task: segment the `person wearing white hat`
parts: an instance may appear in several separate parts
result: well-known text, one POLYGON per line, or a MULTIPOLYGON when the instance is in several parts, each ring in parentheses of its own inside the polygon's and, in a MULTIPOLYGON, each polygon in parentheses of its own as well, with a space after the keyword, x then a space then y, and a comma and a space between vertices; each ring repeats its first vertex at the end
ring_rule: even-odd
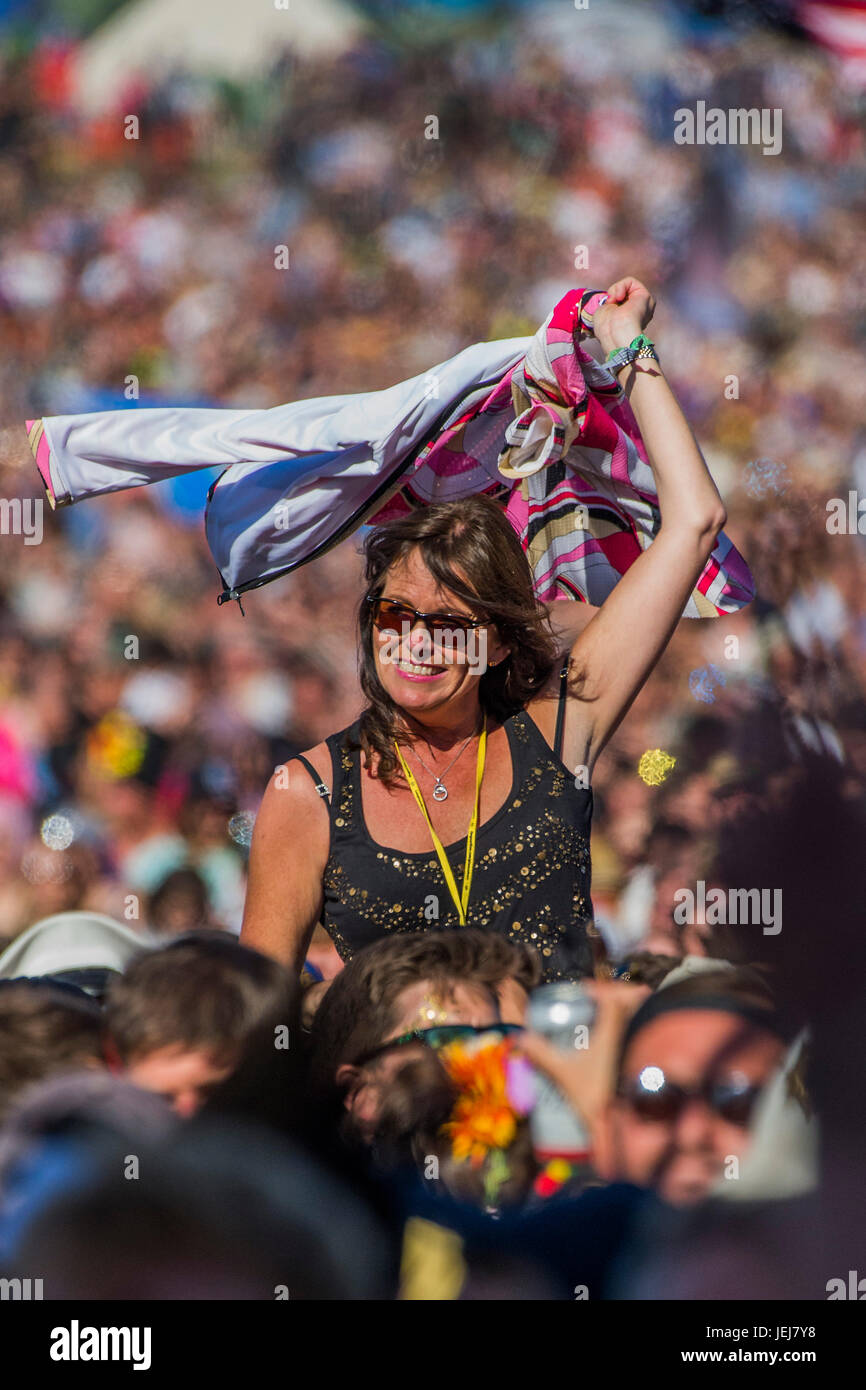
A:
POLYGON ((48 977, 76 984, 88 993, 102 997, 111 974, 122 974, 128 963, 144 949, 153 948, 157 943, 150 935, 127 926, 106 915, 86 910, 60 912, 38 921, 13 940, 0 956, 0 979, 48 977))

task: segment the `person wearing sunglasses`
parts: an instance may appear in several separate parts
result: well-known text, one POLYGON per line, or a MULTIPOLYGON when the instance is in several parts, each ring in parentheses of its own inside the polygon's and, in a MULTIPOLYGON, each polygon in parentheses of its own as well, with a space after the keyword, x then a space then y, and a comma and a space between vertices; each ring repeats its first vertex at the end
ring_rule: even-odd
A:
POLYGON ((495 934, 471 928, 448 932, 403 933, 384 938, 359 951, 331 983, 313 1019, 309 1042, 310 1086, 317 1112, 332 1115, 334 1124, 365 1141, 377 1121, 382 1101, 394 1078, 409 1062, 426 1059, 449 1040, 495 1029, 511 1034, 523 1024, 529 993, 539 980, 540 966, 536 954, 495 934))
POLYGON ((690 1206, 704 1199, 726 1177, 736 1180, 739 1162, 747 1153, 758 1100, 784 1060, 786 1043, 769 996, 748 970, 736 969, 701 975, 659 988, 634 1014, 624 1031, 614 1092, 596 1134, 596 1167, 602 1176, 651 1188, 672 1206, 690 1206))
POLYGON ((546 1038, 527 1031, 521 1038, 521 1051, 558 1086, 590 1131, 596 1175, 610 1182, 627 1182, 652 1190, 673 1206, 690 1206, 700 1201, 722 1180, 739 1176, 738 1165, 748 1150, 759 1100, 783 1062, 787 1044, 762 977, 747 967, 720 967, 662 984, 654 993, 629 983, 593 981, 584 986, 596 999, 597 1010, 587 1048, 568 1053, 555 1049, 546 1038))
POLYGON ((481 1035, 492 1034, 501 1037, 523 1035, 524 1025, 508 1023, 494 1022, 482 1025, 460 1023, 442 1024, 431 1027, 411 1029, 381 1044, 357 1060, 355 1066, 363 1066, 388 1052, 412 1045, 421 1045, 437 1051, 456 1042, 465 1041, 481 1035))
POLYGON ((523 1033, 520 1025, 501 1022, 494 995, 474 982, 455 980, 432 988, 425 983, 421 990, 407 990, 403 999, 404 1019, 399 1031, 337 1068, 335 1081, 342 1095, 342 1105, 346 1113, 342 1131, 345 1138, 352 1134, 363 1142, 368 1142, 376 1130, 385 1096, 397 1076, 408 1063, 459 1040, 490 1032, 503 1036, 523 1033), (407 1020, 414 1023, 414 1027, 402 1026, 407 1020), (441 1020, 430 1024, 431 1017, 441 1020))
POLYGON ((373 528, 365 539, 365 588, 359 608, 360 682, 366 704, 355 723, 277 769, 266 790, 252 837, 243 940, 300 970, 314 926, 320 919, 343 960, 384 935, 475 926, 538 950, 546 980, 588 977, 596 962, 590 893, 591 776, 595 761, 667 645, 727 516, 696 442, 650 346, 631 348, 655 311, 653 296, 631 276, 613 285, 593 321, 597 341, 609 354, 637 419, 656 478, 662 523, 652 543, 625 571, 598 610, 569 597, 545 605, 536 600, 530 563, 500 499, 479 494, 425 507, 373 528))

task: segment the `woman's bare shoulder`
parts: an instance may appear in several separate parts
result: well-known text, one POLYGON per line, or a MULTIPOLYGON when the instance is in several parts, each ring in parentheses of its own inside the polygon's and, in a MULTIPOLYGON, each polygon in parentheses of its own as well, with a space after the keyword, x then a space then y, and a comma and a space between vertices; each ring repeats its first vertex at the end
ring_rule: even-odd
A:
POLYGON ((276 769, 275 772, 282 768, 287 769, 295 778, 299 772, 310 782, 310 774, 299 759, 304 758, 313 766, 320 775, 320 779, 330 786, 332 771, 332 760, 329 744, 325 739, 321 742, 299 754, 294 754, 276 769))
POLYGON ((262 807, 274 815, 284 815, 296 819, 299 809, 306 811, 326 799, 318 790, 318 786, 325 785, 329 797, 332 791, 333 771, 329 742, 323 741, 305 750, 300 754, 293 754, 282 763, 275 766, 269 779, 262 807), (305 759, 315 771, 318 781, 314 780, 301 758, 305 759))

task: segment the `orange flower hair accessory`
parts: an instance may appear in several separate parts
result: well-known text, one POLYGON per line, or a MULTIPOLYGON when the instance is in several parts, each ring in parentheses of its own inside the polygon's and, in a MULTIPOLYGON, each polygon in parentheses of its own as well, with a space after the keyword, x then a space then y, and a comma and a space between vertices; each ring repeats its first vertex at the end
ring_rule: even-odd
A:
POLYGON ((519 1120, 525 1112, 516 1100, 510 1082, 509 1070, 512 1063, 513 1040, 491 1031, 467 1040, 461 1040, 439 1050, 439 1059, 459 1092, 451 1118, 441 1129, 450 1137, 455 1161, 468 1161, 477 1169, 492 1152, 506 1150, 515 1139, 519 1120))

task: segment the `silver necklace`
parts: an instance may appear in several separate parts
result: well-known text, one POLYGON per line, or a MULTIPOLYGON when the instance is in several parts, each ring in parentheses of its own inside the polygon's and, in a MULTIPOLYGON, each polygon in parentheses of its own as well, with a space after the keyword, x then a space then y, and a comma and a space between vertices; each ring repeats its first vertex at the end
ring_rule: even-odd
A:
POLYGON ((435 779, 435 785, 432 793, 434 800, 443 801, 448 798, 448 792, 443 782, 443 777, 449 772, 476 734, 472 733, 464 742, 458 752, 445 769, 443 773, 439 775, 429 768, 419 753, 415 750, 415 754, 422 766, 428 774, 435 779))

